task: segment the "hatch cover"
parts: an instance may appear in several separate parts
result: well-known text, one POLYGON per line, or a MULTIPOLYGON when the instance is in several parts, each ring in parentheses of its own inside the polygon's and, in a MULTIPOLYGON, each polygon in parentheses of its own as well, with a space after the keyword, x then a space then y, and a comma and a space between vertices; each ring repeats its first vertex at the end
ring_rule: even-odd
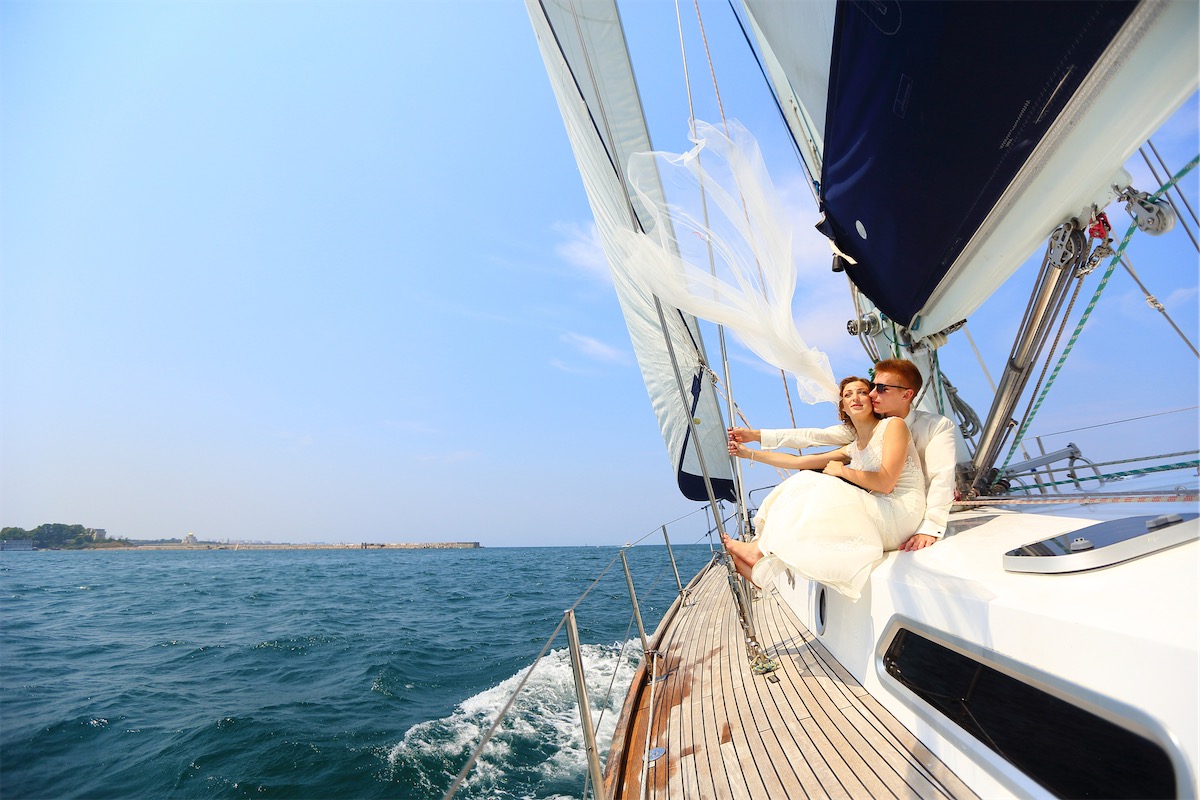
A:
POLYGON ((1010 550, 1004 556, 1004 568, 1011 572, 1042 573, 1062 573, 1096 569, 1140 557, 1200 538, 1200 525, 1196 521, 1198 513, 1177 513, 1164 515, 1147 515, 1102 522, 1010 550))

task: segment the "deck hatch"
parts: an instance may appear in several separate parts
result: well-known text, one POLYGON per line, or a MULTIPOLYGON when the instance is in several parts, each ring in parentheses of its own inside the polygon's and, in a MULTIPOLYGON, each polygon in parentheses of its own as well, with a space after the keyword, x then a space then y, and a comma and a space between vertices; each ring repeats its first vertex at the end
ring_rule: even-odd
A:
POLYGON ((1155 742, 1059 697, 1004 673, 975 658, 942 645, 913 630, 901 627, 896 631, 882 660, 887 673, 949 720, 1059 797, 1162 798, 1177 796, 1175 772, 1169 755, 1155 742))
POLYGON ((1004 553, 1004 568, 1009 572, 1056 573, 1076 572, 1108 566, 1143 556, 1197 539, 1200 534, 1200 525, 1195 524, 1197 513, 1137 516, 1103 522, 1016 548, 1004 553))

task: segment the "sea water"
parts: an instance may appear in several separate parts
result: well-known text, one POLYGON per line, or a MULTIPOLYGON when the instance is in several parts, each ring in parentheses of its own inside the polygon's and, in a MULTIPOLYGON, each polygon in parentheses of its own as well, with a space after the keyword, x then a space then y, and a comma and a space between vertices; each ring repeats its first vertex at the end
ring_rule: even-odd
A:
MULTIPOLYGON (((441 798, 564 616, 602 571, 609 570, 576 608, 593 714, 605 753, 641 649, 617 547, 459 549, 455 550, 286 550, 0 552, 0 798, 234 798, 441 798)), ((560 633, 536 667, 457 797, 468 798, 545 798, 582 796, 586 765, 565 633, 560 633)), ((648 635, 679 592, 665 546, 637 546, 626 551, 648 635)), ((711 556, 707 544, 673 548, 684 584, 711 556)))

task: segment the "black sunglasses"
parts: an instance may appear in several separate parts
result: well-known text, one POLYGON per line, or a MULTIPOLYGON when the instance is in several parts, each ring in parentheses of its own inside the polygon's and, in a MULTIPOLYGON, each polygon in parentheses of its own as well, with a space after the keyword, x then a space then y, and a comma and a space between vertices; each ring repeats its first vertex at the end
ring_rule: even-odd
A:
POLYGON ((907 390, 911 387, 905 387, 874 382, 869 382, 868 384, 871 390, 876 391, 880 394, 884 394, 889 389, 907 390))

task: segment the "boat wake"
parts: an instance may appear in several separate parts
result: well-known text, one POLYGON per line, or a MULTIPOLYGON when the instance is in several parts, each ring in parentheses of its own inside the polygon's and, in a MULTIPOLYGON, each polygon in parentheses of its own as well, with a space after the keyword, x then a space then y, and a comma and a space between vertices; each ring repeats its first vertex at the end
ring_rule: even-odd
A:
MULTIPOLYGON (((533 672, 466 779, 456 797, 564 798, 580 796, 586 774, 586 758, 568 649, 551 650, 533 668, 533 672)), ((386 755, 388 781, 411 787, 412 796, 441 797, 528 672, 528 668, 461 702, 450 716, 415 724, 386 755)), ((642 655, 639 641, 607 645, 583 645, 582 652, 593 722, 597 727, 598 747, 602 760, 607 753, 625 695, 642 655)))

